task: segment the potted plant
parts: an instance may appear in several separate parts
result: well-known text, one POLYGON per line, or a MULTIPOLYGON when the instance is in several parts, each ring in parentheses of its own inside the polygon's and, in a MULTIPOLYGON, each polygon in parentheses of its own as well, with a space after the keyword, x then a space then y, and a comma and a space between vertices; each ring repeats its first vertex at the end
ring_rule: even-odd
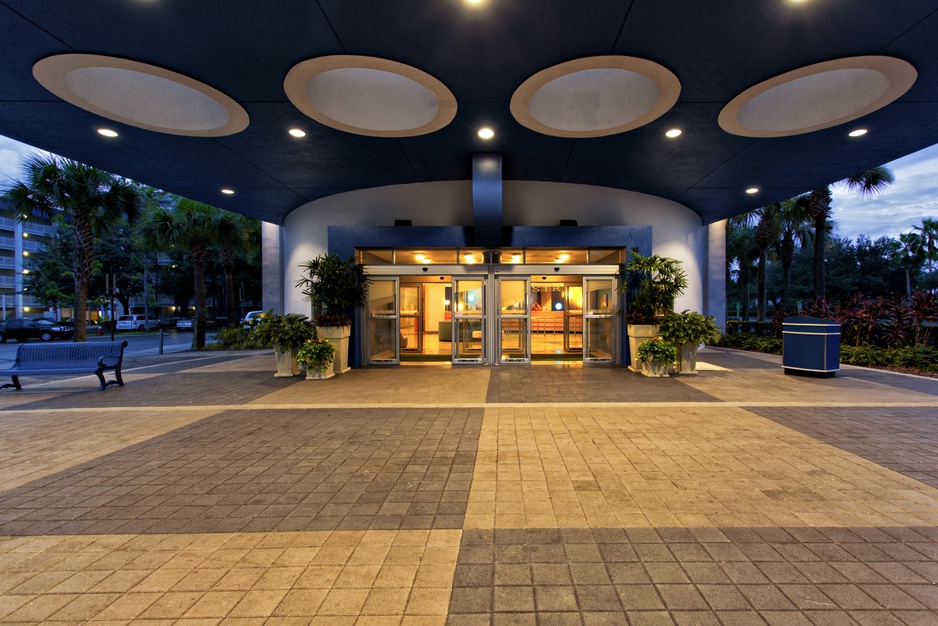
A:
POLYGON ((297 362, 305 368, 307 373, 306 379, 326 379, 335 375, 332 366, 335 355, 335 346, 329 341, 318 337, 308 341, 300 347, 297 353, 297 362))
POLYGON ((654 377, 669 377, 668 371, 677 357, 677 350, 674 344, 659 337, 643 341, 637 348, 637 357, 641 363, 641 371, 645 376, 654 377))
POLYGON ((623 279, 619 288, 619 293, 625 293, 629 299, 626 305, 626 321, 628 329, 630 356, 630 369, 638 372, 639 366, 637 350, 641 343, 658 335, 658 325, 661 317, 673 311, 675 298, 683 293, 688 284, 686 272, 681 268, 681 260, 655 255, 646 256, 633 251, 629 262, 622 270, 623 279))
POLYGON ((679 355, 677 371, 683 374, 696 374, 697 351, 700 343, 711 343, 717 341, 721 335, 721 330, 712 317, 688 310, 684 310, 680 313, 671 313, 662 320, 660 327, 661 337, 675 345, 679 351, 679 355))
POLYGON ((331 341, 336 348, 334 363, 334 373, 342 373, 349 370, 348 361, 348 339, 350 335, 351 314, 366 304, 368 287, 370 280, 364 272, 364 266, 355 262, 353 257, 344 262, 336 253, 329 253, 301 264, 302 275, 295 285, 302 290, 306 300, 311 302, 317 314, 315 321, 318 336, 331 341))
POLYGON ((299 374, 296 358, 298 349, 316 335, 312 324, 307 316, 300 314, 274 315, 272 308, 261 319, 251 333, 256 341, 273 347, 277 364, 277 370, 276 377, 291 377, 299 374))

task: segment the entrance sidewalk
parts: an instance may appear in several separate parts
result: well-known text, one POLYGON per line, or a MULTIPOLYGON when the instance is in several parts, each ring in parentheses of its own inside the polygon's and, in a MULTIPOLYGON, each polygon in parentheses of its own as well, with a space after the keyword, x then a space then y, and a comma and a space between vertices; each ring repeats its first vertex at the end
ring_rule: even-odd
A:
POLYGON ((938 615, 938 381, 847 367, 831 380, 784 376, 777 357, 711 349, 700 354, 706 364, 698 376, 648 379, 622 368, 539 365, 480 368, 425 366, 356 370, 326 381, 275 378, 269 351, 189 354, 126 358, 125 387, 99 392, 93 379, 23 378, 24 391, 0 393, 0 623, 67 624, 702 624, 936 624, 938 615))

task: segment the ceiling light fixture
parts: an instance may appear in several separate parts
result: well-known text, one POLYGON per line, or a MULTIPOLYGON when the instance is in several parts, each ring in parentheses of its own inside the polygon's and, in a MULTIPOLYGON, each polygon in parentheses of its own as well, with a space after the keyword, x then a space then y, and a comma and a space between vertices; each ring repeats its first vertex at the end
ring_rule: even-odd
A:
POLYGON ((681 135, 682 133, 683 132, 679 129, 676 128, 668 130, 665 134, 667 138, 675 138, 681 135))
POLYGON ((479 137, 485 140, 489 140, 493 138, 495 134, 493 129, 486 127, 482 127, 478 132, 479 137))
POLYGON ((297 138, 301 138, 305 137, 307 133, 301 129, 297 128, 292 128, 288 131, 291 136, 297 138))
POLYGON ((118 136, 117 132, 111 129, 105 128, 100 128, 96 131, 102 136, 110 138, 114 138, 118 136))
POLYGON ((746 193, 750 195, 757 194, 760 190, 760 189, 756 187, 751 187, 747 189, 746 188, 746 193))
POLYGON ((868 133, 868 130, 863 128, 859 128, 854 130, 847 134, 851 137, 860 137, 868 133))
POLYGON ((415 259, 419 261, 423 261, 425 257, 425 255, 421 253, 417 253, 413 256, 415 256, 415 259))
POLYGON ((227 195, 232 195, 235 193, 234 190, 227 188, 223 188, 222 190, 221 188, 221 193, 227 195))

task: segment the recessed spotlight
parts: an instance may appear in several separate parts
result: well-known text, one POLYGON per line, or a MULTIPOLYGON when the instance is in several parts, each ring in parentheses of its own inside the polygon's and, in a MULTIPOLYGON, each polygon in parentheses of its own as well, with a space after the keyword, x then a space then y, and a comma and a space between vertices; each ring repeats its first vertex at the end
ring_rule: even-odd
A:
POLYGON ((493 138, 495 134, 493 129, 486 127, 482 127, 478 132, 478 136, 484 140, 488 140, 493 138))
POLYGON ((747 189, 746 188, 746 193, 750 195, 757 194, 760 190, 760 189, 756 187, 751 187, 747 189))
POLYGON ((859 128, 854 130, 847 134, 851 137, 860 137, 868 133, 868 130, 863 128, 859 128))
POLYGON ((416 260, 421 261, 423 261, 425 257, 425 255, 421 253, 418 253, 414 255, 416 260))
POLYGON ((221 188, 221 193, 227 195, 232 195, 235 193, 234 190, 227 188, 223 188, 222 190, 221 188))
POLYGON ((676 128, 668 130, 665 134, 667 138, 675 138, 681 135, 682 134, 682 130, 676 128))
POLYGON ((306 132, 301 129, 297 128, 292 128, 288 131, 291 136, 298 138, 302 138, 306 136, 306 132))
POLYGON ((102 136, 110 138, 114 138, 118 136, 117 132, 111 129, 105 128, 100 128, 96 131, 102 136))
POLYGON ((476 7, 481 7, 482 5, 486 4, 487 0, 464 0, 465 3, 471 6, 476 7))

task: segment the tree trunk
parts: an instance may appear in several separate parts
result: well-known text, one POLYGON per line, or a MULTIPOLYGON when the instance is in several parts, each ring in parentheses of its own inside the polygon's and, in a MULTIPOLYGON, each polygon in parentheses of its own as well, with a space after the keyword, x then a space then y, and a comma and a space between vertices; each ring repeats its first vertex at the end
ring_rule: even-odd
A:
POLYGON ((226 301, 226 321, 228 327, 236 327, 240 321, 240 312, 236 298, 233 273, 234 273, 234 262, 233 255, 226 251, 222 251, 221 255, 221 262, 224 274, 226 301))
POLYGON ((817 217, 814 221, 815 238, 814 243, 814 299, 821 300, 825 298, 826 291, 825 276, 825 247, 826 217, 817 217))
POLYGON ((741 321, 745 322, 749 322, 749 316, 750 312, 749 303, 749 276, 748 272, 743 272, 741 271, 739 276, 740 284, 740 291, 742 303, 742 310, 741 321))
POLYGON ((757 300, 757 321, 761 322, 765 321, 766 309, 766 273, 767 253, 767 249, 761 249, 758 265, 757 300))
POLYGON ((787 262, 783 261, 783 288, 782 303, 783 307, 786 311, 790 311, 790 296, 791 274, 792 263, 790 259, 787 262))
POLYGON ((905 270, 906 285, 907 293, 907 297, 911 299, 912 294, 911 290, 910 269, 909 267, 906 267, 905 270))
POLYGON ((88 294, 88 287, 93 269, 94 257, 94 239, 93 226, 88 216, 75 212, 74 217, 75 291, 75 314, 74 319, 73 342, 84 342, 87 338, 86 333, 88 294))

